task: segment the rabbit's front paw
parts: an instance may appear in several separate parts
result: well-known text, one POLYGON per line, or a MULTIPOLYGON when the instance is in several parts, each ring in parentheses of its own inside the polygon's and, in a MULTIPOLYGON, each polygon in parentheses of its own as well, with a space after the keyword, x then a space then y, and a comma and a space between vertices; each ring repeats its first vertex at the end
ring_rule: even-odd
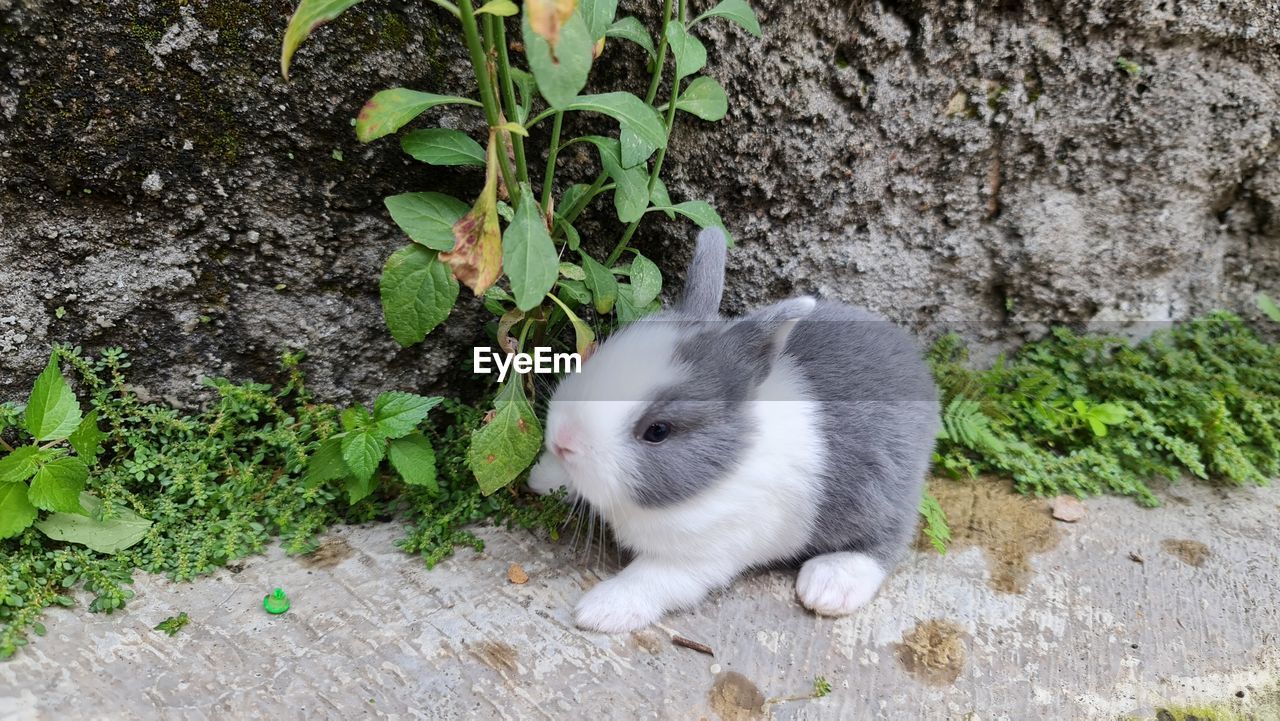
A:
POLYGON ((886 576, 885 570, 873 559, 865 554, 850 552, 839 552, 820 555, 810 559, 804 563, 799 572, 796 587, 798 596, 803 605, 820 615, 833 616, 846 615, 865 605, 873 598, 886 576))
POLYGON ((575 622, 580 628, 608 633, 624 633, 641 629, 659 620, 664 610, 642 589, 622 578, 616 577, 602 582, 589 591, 577 604, 574 615, 575 622))
POLYGON ((569 481, 567 473, 560 461, 550 452, 544 451, 539 459, 530 472, 528 480, 528 486, 531 490, 540 495, 546 495, 560 488, 568 486, 569 481))

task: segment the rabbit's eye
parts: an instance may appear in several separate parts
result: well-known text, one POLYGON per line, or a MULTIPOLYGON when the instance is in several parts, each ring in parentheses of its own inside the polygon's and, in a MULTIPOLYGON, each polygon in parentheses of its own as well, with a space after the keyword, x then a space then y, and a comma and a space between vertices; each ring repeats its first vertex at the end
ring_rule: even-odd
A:
POLYGON ((670 424, 663 422, 655 422, 649 426, 644 432, 642 438, 649 443, 660 443, 666 439, 670 433, 671 429, 670 424))

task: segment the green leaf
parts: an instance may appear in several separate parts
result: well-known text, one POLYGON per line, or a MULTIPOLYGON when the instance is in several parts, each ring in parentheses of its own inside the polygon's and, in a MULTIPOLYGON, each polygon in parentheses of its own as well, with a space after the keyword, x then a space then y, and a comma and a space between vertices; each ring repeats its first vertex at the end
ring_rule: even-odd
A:
POLYGON ((480 107, 481 103, 467 98, 434 94, 401 88, 395 88, 378 92, 364 105, 357 118, 355 127, 358 140, 362 142, 368 142, 394 132, 430 108, 445 104, 460 104, 480 107))
POLYGON ((438 489, 436 478, 436 464, 434 451, 429 441, 419 433, 415 433, 392 441, 389 446, 388 455, 391 464, 408 485, 427 487, 434 491, 438 489))
POLYGON ((348 476, 344 482, 344 488, 347 493, 349 504, 353 505, 372 494, 377 485, 377 480, 371 476, 365 479, 361 479, 354 476, 348 476))
POLYGON ((380 395, 375 402, 373 418, 376 424, 376 430, 388 438, 399 438, 412 432, 427 416, 431 410, 443 400, 441 397, 428 397, 402 392, 388 392, 380 395))
POLYGON ((1268 317, 1273 321, 1280 323, 1280 308, 1268 295, 1259 293, 1255 300, 1257 307, 1268 317))
POLYGON ((509 70, 509 74, 515 86, 520 91, 520 100, 515 119, 522 124, 526 121, 532 104, 536 83, 532 74, 512 66, 509 70))
POLYGON ((26 485, 21 483, 0 484, 0 539, 13 537, 31 525, 37 514, 36 508, 32 506, 27 497, 28 489, 26 485))
POLYGON ((392 335, 401 346, 407 347, 424 339, 429 332, 445 320, 457 299, 459 291, 458 283, 448 268, 437 260, 436 253, 418 245, 410 245, 396 252, 387 261, 379 284, 385 322, 392 335))
POLYGON ((84 545, 95 551, 106 554, 116 554, 134 545, 146 537, 153 522, 120 505, 115 506, 116 517, 106 520, 98 520, 101 513, 101 501, 88 492, 80 494, 78 501, 88 515, 55 513, 35 524, 38 529, 51 539, 84 545))
POLYGON ((608 30, 613 22, 617 10, 618 0, 579 0, 579 11, 587 23, 593 43, 605 37, 608 30))
POLYGON ((500 17, 507 17, 512 16, 518 13, 519 9, 512 0, 490 0, 475 11, 476 15, 487 13, 500 17))
POLYGON ((524 394, 521 381, 516 380, 504 384, 495 401, 496 414, 490 422, 473 432, 468 456, 469 464, 475 474, 482 493, 489 495, 510 483, 534 461, 542 445, 542 433, 535 414, 524 394))
POLYGON ((38 377, 28 400, 25 412, 25 424, 27 431, 39 441, 60 440, 68 437, 81 422, 81 409, 73 393, 60 372, 56 358, 51 357, 45 369, 38 377))
POLYGON ((606 37, 626 39, 642 47, 652 58, 656 58, 656 49, 653 41, 647 30, 641 21, 634 17, 628 16, 615 21, 606 31, 606 37))
POLYGON ((184 627, 188 624, 190 620, 189 615, 185 612, 180 612, 178 615, 169 617, 165 619, 155 626, 153 630, 161 631, 171 637, 178 633, 184 627))
POLYGON ((49 462, 40 467, 32 479, 28 494, 28 498, 33 505, 44 510, 72 513, 83 513, 78 497, 84 490, 88 475, 88 468, 83 461, 75 457, 64 457, 49 462))
POLYGON ((704 120, 711 121, 718 121, 726 115, 728 107, 727 97, 724 90, 715 79, 705 76, 699 76, 690 82, 688 86, 681 93, 676 104, 677 109, 690 113, 704 120))
POLYGON ((283 40, 280 61, 282 76, 287 80, 292 57, 302 42, 319 26, 333 19, 362 0, 301 0, 290 20, 283 40))
POLYGON ((704 45, 679 22, 672 22, 667 27, 666 36, 675 60, 677 80, 696 73, 706 65, 707 55, 704 45))
POLYGON ((1092 407, 1089 412, 1090 417, 1094 418, 1107 425, 1117 425, 1122 423, 1129 418, 1129 411, 1124 407, 1120 405, 1111 403, 1104 403, 1092 407))
POLYGON ((78 456, 88 463, 94 462, 100 450, 101 442, 108 436, 99 429, 97 423, 98 413, 95 409, 85 416, 75 431, 71 433, 68 440, 78 456))
POLYGON ((558 286, 562 292, 575 302, 582 305, 590 304, 592 297, 584 282, 576 280, 563 280, 558 283, 558 286))
POLYGON ((31 477, 36 471, 39 465, 41 453, 36 445, 18 447, 12 452, 0 459, 0 483, 21 483, 31 477))
POLYGON ((595 342, 595 335, 591 328, 564 303, 557 296, 551 296, 554 302, 560 307, 575 330, 575 348, 580 357, 585 358, 590 354, 592 346, 595 342))
POLYGON ((531 28, 527 8, 523 15, 522 28, 528 64, 536 80, 539 91, 552 108, 563 109, 585 86, 592 62, 594 42, 589 28, 580 11, 575 11, 560 28, 558 41, 554 51, 546 40, 531 28))
POLYGON ((612 308, 616 300, 618 291, 618 284, 612 273, 608 269, 585 253, 580 254, 586 277, 585 281, 587 289, 591 291, 596 311, 602 315, 608 313, 612 308))
POLYGON ((577 251, 579 250, 581 243, 580 235, 576 229, 562 217, 558 214, 556 214, 554 222, 555 231, 563 236, 570 250, 577 251))
POLYGON ((919 511, 924 520, 924 532, 935 549, 941 554, 945 554, 951 538, 951 532, 947 522, 945 512, 938 500, 926 490, 921 500, 919 511))
POLYGON ((571 263, 564 262, 558 264, 558 271, 560 275, 568 279, 581 281, 585 279, 586 275, 584 270, 578 265, 571 263))
MULTIPOLYGON (((463 132, 451 129, 435 128, 409 132, 401 137, 401 147, 404 152, 418 160, 435 166, 461 166, 466 165, 483 166, 485 162, 485 150, 475 141, 463 132)), ((436 248, 444 251, 450 248, 436 248)))
POLYGON ((618 293, 615 311, 619 322, 625 324, 637 320, 660 310, 660 305, 656 299, 650 301, 646 306, 635 302, 634 288, 631 284, 623 283, 618 285, 618 293))
POLYGON ((644 307, 658 297, 662 286, 662 276, 658 266, 636 251, 635 258, 632 262, 630 275, 632 288, 632 300, 638 307, 644 307))
POLYGON ((336 437, 328 439, 321 444, 309 460, 303 480, 304 486, 310 488, 325 482, 347 476, 350 472, 343 459, 341 439, 336 437))
POLYGON ((434 250, 447 251, 453 248, 456 240, 453 231, 453 225, 470 209, 465 203, 451 196, 432 192, 413 192, 386 197, 384 204, 395 222, 412 240, 434 250))
POLYGON ((522 184, 514 219, 503 234, 503 267, 510 280, 517 307, 523 311, 531 310, 539 305, 554 285, 558 271, 558 256, 533 192, 527 184, 522 184))
POLYGON ((675 213, 670 207, 672 204, 666 185, 660 178, 656 178, 654 184, 652 191, 650 195, 650 201, 652 205, 661 207, 665 215, 670 219, 675 219, 675 213))
POLYGON ((624 168, 620 160, 618 141, 600 136, 585 136, 581 139, 597 146, 603 168, 608 175, 615 181, 614 202, 619 219, 623 222, 630 222, 640 218, 648 206, 648 174, 643 167, 624 168))
POLYGON ((761 28, 754 12, 745 0, 723 0, 717 6, 699 16, 689 25, 692 26, 705 19, 715 17, 721 17, 731 20, 742 27, 755 37, 761 37, 761 28))
POLYGON ((386 440, 374 432, 366 430, 361 430, 349 433, 341 439, 343 459, 355 478, 366 482, 373 475, 386 452, 386 440))
POLYGON ((557 208, 562 211, 566 211, 574 206, 590 189, 591 185, 580 183, 572 185, 563 192, 557 208))
POLYGON ((625 168, 633 168, 646 162, 656 149, 656 147, 642 139, 627 126, 620 130, 619 138, 621 165, 625 168))
POLYGON ((357 405, 345 409, 341 414, 341 420, 342 426, 345 432, 349 433, 362 430, 371 430, 374 424, 373 419, 365 407, 357 405))
POLYGON ((665 147, 667 142, 666 133, 661 116, 654 108, 635 95, 624 92, 610 92, 579 97, 566 104, 562 109, 568 111, 598 112, 610 116, 617 120, 622 128, 629 128, 641 140, 657 148, 665 147))
POLYGON ((680 214, 694 221, 700 228, 717 227, 724 231, 728 245, 732 248, 734 240, 715 209, 704 201, 687 201, 670 207, 654 209, 665 211, 669 210, 680 214))

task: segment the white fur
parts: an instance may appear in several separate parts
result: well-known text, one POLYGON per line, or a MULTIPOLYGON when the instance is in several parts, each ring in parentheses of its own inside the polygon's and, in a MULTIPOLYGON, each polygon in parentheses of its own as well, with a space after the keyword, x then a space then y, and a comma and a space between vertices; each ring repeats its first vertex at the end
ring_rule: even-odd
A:
MULTIPOLYGON (((821 491, 819 475, 824 459, 820 428, 820 408, 808 392, 792 362, 783 355, 759 389, 757 398, 747 404, 758 430, 735 473, 676 506, 649 509, 635 504, 623 485, 629 481, 622 469, 631 426, 645 401, 579 401, 566 406, 555 402, 549 428, 559 422, 572 422, 592 435, 591 451, 583 459, 573 458, 562 464, 541 461, 533 476, 540 487, 561 474, 604 515, 621 543, 636 552, 636 560, 615 577, 595 586, 578 604, 574 615, 579 626, 607 632, 629 632, 659 620, 668 611, 696 604, 712 589, 726 585, 751 566, 794 557, 809 540, 821 491)), ((673 382, 669 363, 661 384, 673 382)), ((643 354, 652 357, 654 346, 646 344, 643 354)))
POLYGON ((672 358, 679 336, 673 324, 640 322, 612 337, 591 356, 584 373, 567 376, 556 390, 549 414, 546 435, 548 439, 558 438, 566 426, 572 431, 578 450, 572 457, 557 459, 560 469, 549 466, 538 471, 539 483, 552 483, 550 471, 557 471, 569 479, 573 491, 584 498, 608 520, 611 516, 611 508, 625 501, 625 470, 629 462, 630 426, 659 388, 681 380, 687 370, 679 366, 672 358))
POLYGON ((821 615, 836 616, 849 614, 868 603, 874 596, 886 577, 886 571, 877 561, 864 554, 853 552, 837 552, 817 556, 804 563, 799 572, 797 580, 797 594, 803 605, 821 615))

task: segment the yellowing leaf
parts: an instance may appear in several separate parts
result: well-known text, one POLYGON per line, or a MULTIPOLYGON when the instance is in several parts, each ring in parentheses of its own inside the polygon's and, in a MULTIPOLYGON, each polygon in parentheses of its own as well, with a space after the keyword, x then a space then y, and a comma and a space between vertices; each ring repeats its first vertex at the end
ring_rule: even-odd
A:
POLYGON ((577 5, 577 0, 525 0, 525 10, 531 27, 536 33, 547 41, 553 51, 559 40, 561 27, 572 15, 577 5))
POLYGON ((493 128, 496 130, 508 132, 524 137, 528 137, 528 131, 521 124, 514 122, 507 122, 493 128))
POLYGON ((498 163, 496 134, 490 134, 487 155, 487 174, 485 186, 472 209, 452 226, 456 243, 451 251, 442 253, 437 257, 451 268, 455 278, 472 289, 477 296, 482 294, 500 277, 502 266, 501 234, 497 211, 497 175, 498 163))
POLYGON ((366 143, 394 132, 427 110, 440 105, 453 104, 480 106, 479 102, 467 98, 415 91, 404 88, 395 88, 378 92, 363 106, 357 117, 355 127, 358 141, 366 143))

